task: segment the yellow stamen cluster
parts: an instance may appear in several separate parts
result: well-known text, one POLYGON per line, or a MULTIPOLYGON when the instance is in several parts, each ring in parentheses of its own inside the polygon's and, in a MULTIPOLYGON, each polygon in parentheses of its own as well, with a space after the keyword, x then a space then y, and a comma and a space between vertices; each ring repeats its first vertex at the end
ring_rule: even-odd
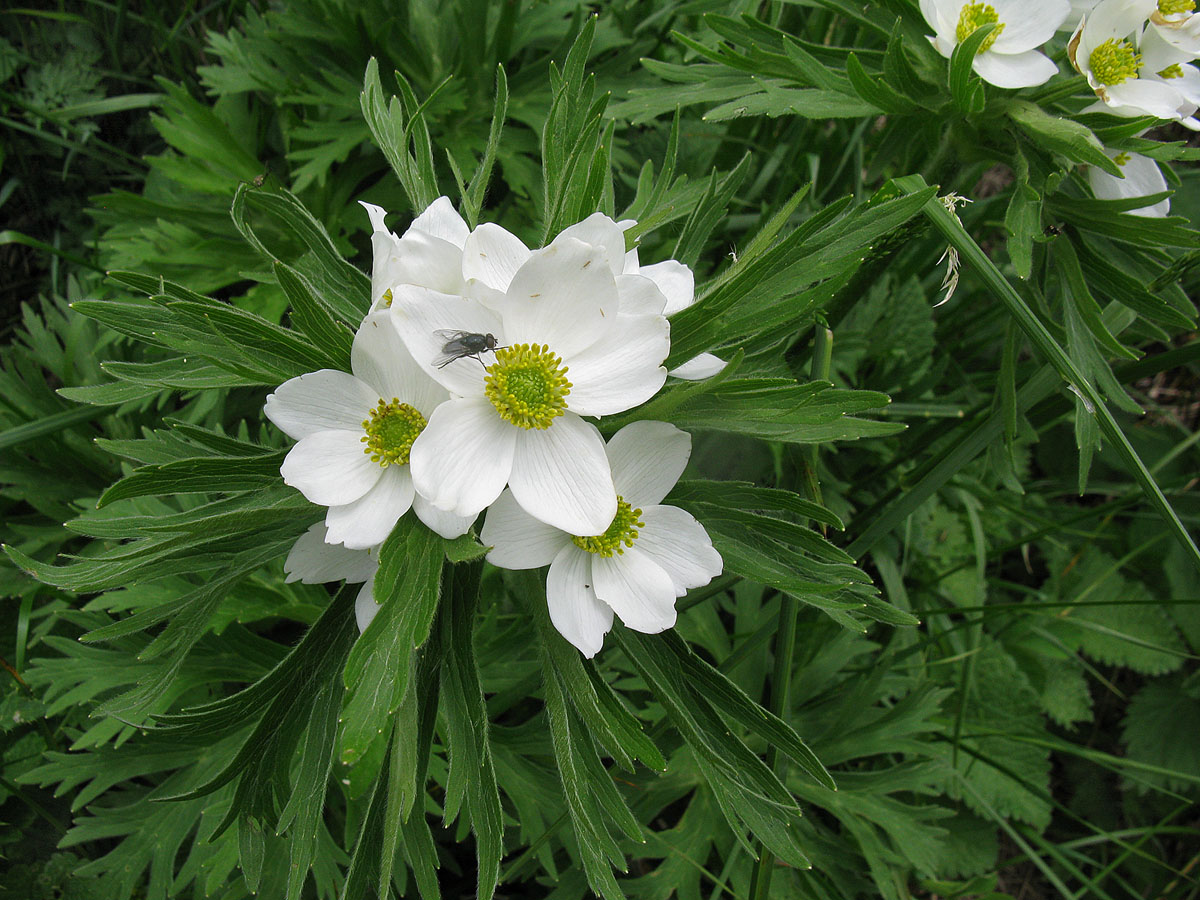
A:
POLYGON ((572 536, 571 540, 577 547, 590 553, 605 557, 623 554, 625 549, 633 546, 639 534, 638 529, 644 527, 644 522, 639 519, 643 511, 639 508, 635 508, 618 496, 618 510, 608 529, 601 535, 584 537, 572 536))
POLYGON ((427 423, 425 417, 409 404, 400 402, 398 397, 387 403, 381 398, 378 406, 369 412, 369 418, 361 423, 366 433, 360 440, 367 444, 363 452, 385 469, 390 464, 408 464, 412 445, 427 423))
POLYGON ((984 39, 977 52, 982 53, 990 49, 1005 27, 1004 23, 1000 23, 998 14, 992 5, 982 2, 964 4, 961 10, 955 33, 956 41, 961 44, 980 27, 989 24, 997 24, 991 33, 984 39))
POLYGON ((1108 86, 1118 85, 1130 78, 1137 78, 1141 63, 1141 55, 1136 53, 1132 45, 1126 40, 1119 41, 1110 38, 1095 48, 1089 56, 1089 66, 1096 80, 1101 84, 1108 86))
POLYGON ((1194 0, 1159 0, 1157 6, 1159 13, 1165 16, 1193 12, 1196 8, 1194 0))
POLYGON ((1182 78, 1184 75, 1181 65, 1177 63, 1168 66, 1155 74, 1164 79, 1169 79, 1182 78))
POLYGON ((384 301, 382 306, 390 308, 393 302, 393 294, 391 289, 386 289, 381 298, 384 301))
POLYGON ((1115 163, 1119 166, 1124 166, 1129 162, 1131 158, 1129 153, 1125 152, 1120 152, 1113 158, 1115 163))
POLYGON ((486 368, 485 393, 503 419, 521 428, 542 430, 551 426, 555 418, 562 415, 566 407, 566 399, 572 385, 566 378, 567 368, 562 365, 562 360, 545 345, 519 344, 495 350, 495 362, 486 368))

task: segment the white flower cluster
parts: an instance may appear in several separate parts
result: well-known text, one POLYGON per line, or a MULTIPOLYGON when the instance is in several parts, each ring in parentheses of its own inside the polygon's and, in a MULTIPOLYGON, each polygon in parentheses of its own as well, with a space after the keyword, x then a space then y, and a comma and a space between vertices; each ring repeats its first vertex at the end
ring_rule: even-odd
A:
MULTIPOLYGON (((1200 71, 1192 64, 1200 53, 1200 16, 1195 15, 1195 0, 1093 0, 1083 5, 1082 15, 1068 43, 1068 55, 1076 69, 1084 76, 1099 99, 1088 111, 1104 111, 1126 117, 1154 116, 1161 119, 1174 120, 1194 130, 1200 130, 1196 113, 1200 106, 1200 71)), ((1119 178, 1090 166, 1086 174, 1095 196, 1102 199, 1130 199, 1164 192, 1168 186, 1156 162, 1133 152, 1110 153, 1123 172, 1119 178)), ((1165 216, 1169 211, 1168 199, 1129 211, 1140 216, 1165 216)))
MULTIPOLYGON (((565 230, 543 249, 531 250, 506 229, 485 223, 472 231, 444 197, 432 203, 400 238, 386 229, 383 209, 365 204, 373 225, 372 308, 354 337, 350 373, 327 369, 290 379, 266 399, 265 413, 296 442, 281 468, 285 482, 328 510, 324 525, 316 525, 298 541, 285 566, 291 580, 364 582, 356 610, 363 629, 376 610, 373 592, 378 547, 410 507, 429 528, 449 539, 466 533, 480 512, 490 507, 482 533, 491 563, 518 570, 550 565, 547 590, 551 619, 562 634, 589 657, 598 651, 616 613, 629 628, 654 634, 675 624, 675 599, 719 574, 723 564, 703 527, 687 512, 660 503, 679 477, 690 455, 690 436, 665 422, 637 422, 620 430, 607 444, 592 420, 630 409, 653 397, 664 384, 670 343, 667 316, 694 303, 693 273, 675 260, 641 267, 636 250, 625 251, 625 231, 633 222, 617 222, 599 213, 565 230)), ((683 378, 704 378, 721 371, 723 361, 705 353, 669 374, 683 378)))

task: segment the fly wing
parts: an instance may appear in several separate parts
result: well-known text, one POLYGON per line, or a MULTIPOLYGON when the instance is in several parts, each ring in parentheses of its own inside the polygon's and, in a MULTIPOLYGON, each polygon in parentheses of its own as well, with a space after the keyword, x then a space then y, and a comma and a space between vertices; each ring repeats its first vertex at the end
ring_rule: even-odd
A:
POLYGON ((440 329, 434 331, 433 334, 447 343, 460 341, 471 333, 466 331, 451 329, 440 329))
MULTIPOLYGON (((458 338, 451 337, 444 345, 441 352, 433 358, 432 365, 436 368, 441 368, 457 359, 472 354, 472 350, 458 338)), ((445 332, 445 334, 464 334, 461 332, 445 332)))

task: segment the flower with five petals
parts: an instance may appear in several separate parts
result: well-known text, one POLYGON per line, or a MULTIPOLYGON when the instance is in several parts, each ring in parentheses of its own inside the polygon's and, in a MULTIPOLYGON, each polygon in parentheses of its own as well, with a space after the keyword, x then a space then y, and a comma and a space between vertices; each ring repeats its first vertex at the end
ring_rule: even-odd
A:
POLYGON ((452 516, 415 496, 408 464, 411 447, 438 405, 449 395, 417 366, 396 334, 386 310, 368 315, 354 338, 351 361, 353 374, 327 368, 291 379, 266 398, 265 411, 271 422, 297 441, 280 468, 285 482, 301 491, 311 502, 329 507, 325 522, 330 542, 361 550, 384 541, 399 518, 413 506, 424 523, 445 538, 465 534, 473 517, 452 516))
POLYGON ((480 540, 491 548, 486 559, 501 568, 528 569, 548 565, 547 598, 551 620, 562 635, 589 658, 599 650, 616 614, 629 629, 655 634, 673 626, 676 620, 675 600, 692 588, 702 586, 722 571, 722 560, 702 525, 686 511, 661 503, 687 464, 691 448, 690 435, 664 422, 639 421, 622 428, 605 446, 618 496, 618 510, 602 535, 584 537, 564 532, 527 515, 508 490, 489 508, 480 540))

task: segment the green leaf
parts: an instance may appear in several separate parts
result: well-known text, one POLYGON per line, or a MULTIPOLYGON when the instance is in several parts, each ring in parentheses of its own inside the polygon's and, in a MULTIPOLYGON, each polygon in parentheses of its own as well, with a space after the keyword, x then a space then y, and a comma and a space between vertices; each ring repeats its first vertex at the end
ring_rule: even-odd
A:
POLYGON ((477 865, 477 900, 490 900, 498 884, 500 860, 503 854, 503 817, 491 752, 488 717, 473 646, 474 625, 479 604, 479 577, 482 564, 452 567, 447 573, 447 607, 441 618, 442 641, 445 663, 442 675, 442 708, 445 715, 450 766, 445 782, 444 816, 447 823, 457 817, 459 804, 465 794, 476 841, 477 865))
POLYGON ((427 638, 438 606, 443 558, 441 540, 412 514, 401 518, 379 551, 380 565, 374 580, 373 596, 381 608, 355 644, 346 665, 345 680, 348 696, 342 716, 342 761, 353 763, 365 757, 369 749, 382 734, 390 734, 390 722, 398 708, 406 690, 410 656, 427 638))
POLYGON ((274 271, 280 286, 291 305, 291 315, 294 323, 328 359, 327 367, 349 371, 354 332, 347 324, 338 319, 334 306, 297 272, 283 263, 276 261, 274 271))
POLYGON ((917 107, 906 97, 897 92, 881 78, 872 76, 867 73, 855 53, 851 52, 847 57, 846 66, 847 74, 855 92, 865 101, 885 113, 902 115, 914 112, 917 107))
POLYGON ((1036 104, 1022 100, 1010 100, 1004 109, 1012 120, 1032 141, 1035 146, 1060 154, 1073 162, 1093 165, 1117 177, 1121 176, 1120 168, 1107 154, 1102 143, 1091 130, 1079 123, 1047 112, 1036 104))
POLYGON ((980 79, 973 74, 973 64, 984 42, 999 26, 994 23, 978 26, 966 39, 959 42, 953 49, 949 65, 949 86, 955 107, 964 115, 972 115, 982 111, 985 104, 984 88, 980 79))

